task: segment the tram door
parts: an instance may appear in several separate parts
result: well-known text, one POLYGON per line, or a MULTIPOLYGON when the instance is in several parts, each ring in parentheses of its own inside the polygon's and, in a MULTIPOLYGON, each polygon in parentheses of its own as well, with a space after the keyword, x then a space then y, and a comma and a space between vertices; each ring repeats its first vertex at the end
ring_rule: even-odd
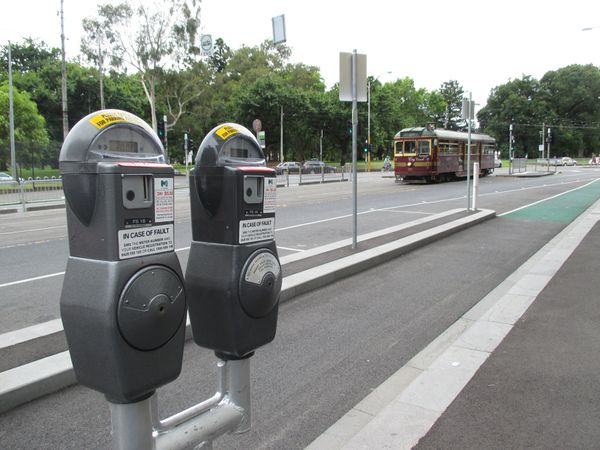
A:
POLYGON ((462 172, 466 171, 466 158, 467 156, 466 151, 467 147, 465 143, 461 142, 460 144, 459 142, 458 163, 458 168, 457 172, 462 172))

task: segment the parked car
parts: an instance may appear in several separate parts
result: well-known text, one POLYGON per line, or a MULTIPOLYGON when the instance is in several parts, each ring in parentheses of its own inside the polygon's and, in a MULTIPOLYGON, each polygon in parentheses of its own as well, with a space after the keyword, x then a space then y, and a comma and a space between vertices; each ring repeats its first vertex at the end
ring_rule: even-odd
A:
POLYGON ((275 169, 277 174, 282 174, 286 172, 291 173, 299 173, 301 169, 301 165, 297 162, 291 161, 286 161, 278 164, 275 169))
POLYGON ((495 157, 494 164, 495 168, 501 168, 502 166, 502 161, 500 159, 496 158, 495 157))
POLYGON ((309 160, 304 163, 302 169, 302 173, 313 174, 324 172, 325 173, 332 173, 336 171, 336 167, 328 165, 321 161, 315 160, 309 160))
MULTIPOLYGON (((0 183, 12 183, 15 181, 13 177, 7 173, 5 172, 0 172, 0 183)), ((19 178, 19 181, 21 182, 25 181, 21 178, 19 178)))
POLYGON ((569 157, 563 157, 561 160, 563 166, 576 166, 577 164, 576 160, 573 159, 569 157))

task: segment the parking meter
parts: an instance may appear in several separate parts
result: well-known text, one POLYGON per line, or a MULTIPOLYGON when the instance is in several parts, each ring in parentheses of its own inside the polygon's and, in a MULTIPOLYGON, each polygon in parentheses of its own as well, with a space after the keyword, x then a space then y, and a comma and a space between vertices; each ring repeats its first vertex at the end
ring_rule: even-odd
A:
POLYGON ((190 176, 190 194, 192 221, 192 241, 185 277, 190 319, 195 342, 199 345, 214 350, 221 359, 242 358, 251 355, 255 349, 271 341, 275 337, 282 274, 274 238, 276 179, 275 170, 265 167, 265 157, 259 144, 250 131, 240 125, 230 123, 216 126, 203 140, 197 152, 194 169, 190 176))
POLYGON ((132 114, 118 110, 104 110, 87 115, 71 129, 61 149, 59 160, 66 202, 69 245, 69 254, 60 302, 60 311, 75 373, 80 383, 105 394, 110 401, 117 403, 136 402, 152 394, 156 388, 177 378, 181 370, 185 329, 186 303, 182 272, 174 248, 174 171, 165 161, 163 148, 157 136, 145 122, 132 114))

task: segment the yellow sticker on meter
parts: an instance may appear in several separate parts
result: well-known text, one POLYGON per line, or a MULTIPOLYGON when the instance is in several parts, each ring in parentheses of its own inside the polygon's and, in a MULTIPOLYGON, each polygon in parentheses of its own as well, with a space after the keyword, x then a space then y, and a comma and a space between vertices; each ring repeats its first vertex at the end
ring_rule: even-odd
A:
POLYGON ((128 120, 121 115, 116 114, 112 113, 103 113, 92 117, 89 122, 98 128, 101 129, 113 123, 120 122, 124 122, 128 120))
POLYGON ((117 110, 105 110, 89 119, 90 123, 99 129, 103 128, 114 123, 123 122, 128 122, 143 126, 147 125, 141 119, 134 115, 125 111, 117 110))
POLYGON ((225 125, 216 131, 215 133, 224 140, 235 134, 240 133, 240 131, 233 127, 228 125, 225 125))

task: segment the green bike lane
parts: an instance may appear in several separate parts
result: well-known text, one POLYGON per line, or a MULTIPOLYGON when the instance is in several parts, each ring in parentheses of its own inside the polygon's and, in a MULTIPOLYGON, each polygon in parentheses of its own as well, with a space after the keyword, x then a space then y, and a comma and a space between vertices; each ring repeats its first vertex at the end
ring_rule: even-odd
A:
POLYGON ((527 222, 554 222, 566 224, 570 223, 583 212, 589 208, 594 202, 600 198, 600 178, 584 185, 571 190, 517 209, 503 214, 499 214, 499 217, 527 222))

